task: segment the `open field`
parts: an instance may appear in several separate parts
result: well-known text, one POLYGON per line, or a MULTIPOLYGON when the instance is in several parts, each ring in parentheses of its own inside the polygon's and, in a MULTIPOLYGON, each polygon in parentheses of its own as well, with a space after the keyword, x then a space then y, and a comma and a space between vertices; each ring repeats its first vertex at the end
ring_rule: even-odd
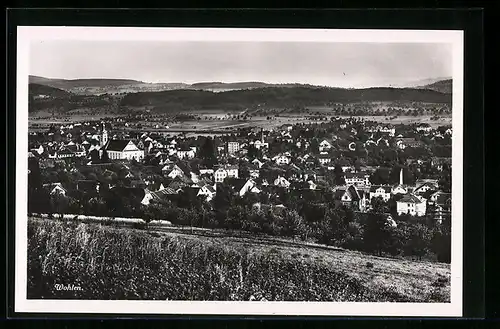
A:
POLYGON ((319 245, 241 233, 183 228, 173 228, 142 230, 55 220, 43 220, 30 218, 28 222, 28 298, 101 299, 184 300, 257 300, 358 301, 449 302, 450 281, 450 268, 447 264, 407 261, 370 256, 355 252, 319 245), (53 288, 56 283, 78 285, 82 290, 57 291, 53 288))

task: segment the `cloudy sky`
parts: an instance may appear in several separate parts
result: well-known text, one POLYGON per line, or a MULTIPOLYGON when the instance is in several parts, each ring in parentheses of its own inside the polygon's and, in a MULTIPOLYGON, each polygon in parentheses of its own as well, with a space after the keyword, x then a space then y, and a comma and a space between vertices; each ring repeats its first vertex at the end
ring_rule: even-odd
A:
POLYGON ((30 52, 30 74, 46 77, 71 79, 84 78, 118 78, 133 79, 148 82, 183 82, 187 83, 217 81, 225 82, 258 81, 273 83, 307 83, 317 85, 348 87, 386 86, 410 83, 419 80, 452 76, 452 50, 450 44, 428 43, 355 43, 247 42, 223 42, 133 41, 85 41, 52 40, 32 42, 30 52))

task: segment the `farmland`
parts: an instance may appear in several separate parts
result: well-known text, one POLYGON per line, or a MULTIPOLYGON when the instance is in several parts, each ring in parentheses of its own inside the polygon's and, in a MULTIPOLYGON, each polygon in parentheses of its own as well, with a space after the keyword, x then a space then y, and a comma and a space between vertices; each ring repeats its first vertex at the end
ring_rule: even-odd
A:
POLYGON ((450 268, 448 264, 420 262, 371 256, 357 252, 319 245, 246 234, 240 234, 230 231, 194 230, 173 228, 162 231, 139 230, 91 224, 29 218, 28 223, 28 298, 61 299, 210 300, 357 301, 449 302, 449 290, 450 268), (75 284, 82 290, 58 291, 54 289, 54 284, 75 284))

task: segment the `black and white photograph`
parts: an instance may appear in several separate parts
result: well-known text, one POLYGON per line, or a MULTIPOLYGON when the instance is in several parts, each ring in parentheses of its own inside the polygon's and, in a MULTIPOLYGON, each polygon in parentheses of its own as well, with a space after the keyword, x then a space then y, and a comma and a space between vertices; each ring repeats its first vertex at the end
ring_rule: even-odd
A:
POLYGON ((463 41, 462 31, 247 29, 203 28, 47 27, 18 27, 17 69, 16 312, 297 315, 461 316, 462 309, 462 207, 463 41))

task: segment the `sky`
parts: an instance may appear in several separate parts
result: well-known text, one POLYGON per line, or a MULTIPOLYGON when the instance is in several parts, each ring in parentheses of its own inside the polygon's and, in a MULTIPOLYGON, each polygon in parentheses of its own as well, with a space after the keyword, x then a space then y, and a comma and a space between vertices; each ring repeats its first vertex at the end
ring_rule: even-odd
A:
POLYGON ((306 83, 316 85, 350 88, 380 86, 395 86, 425 79, 452 77, 452 48, 450 44, 438 43, 344 43, 318 42, 277 42, 191 41, 187 42, 171 41, 99 41, 50 40, 32 42, 30 49, 30 74, 51 78, 75 79, 82 78, 109 78, 132 79, 147 82, 180 82, 189 83, 214 81, 225 82, 258 81, 272 83, 306 83))

